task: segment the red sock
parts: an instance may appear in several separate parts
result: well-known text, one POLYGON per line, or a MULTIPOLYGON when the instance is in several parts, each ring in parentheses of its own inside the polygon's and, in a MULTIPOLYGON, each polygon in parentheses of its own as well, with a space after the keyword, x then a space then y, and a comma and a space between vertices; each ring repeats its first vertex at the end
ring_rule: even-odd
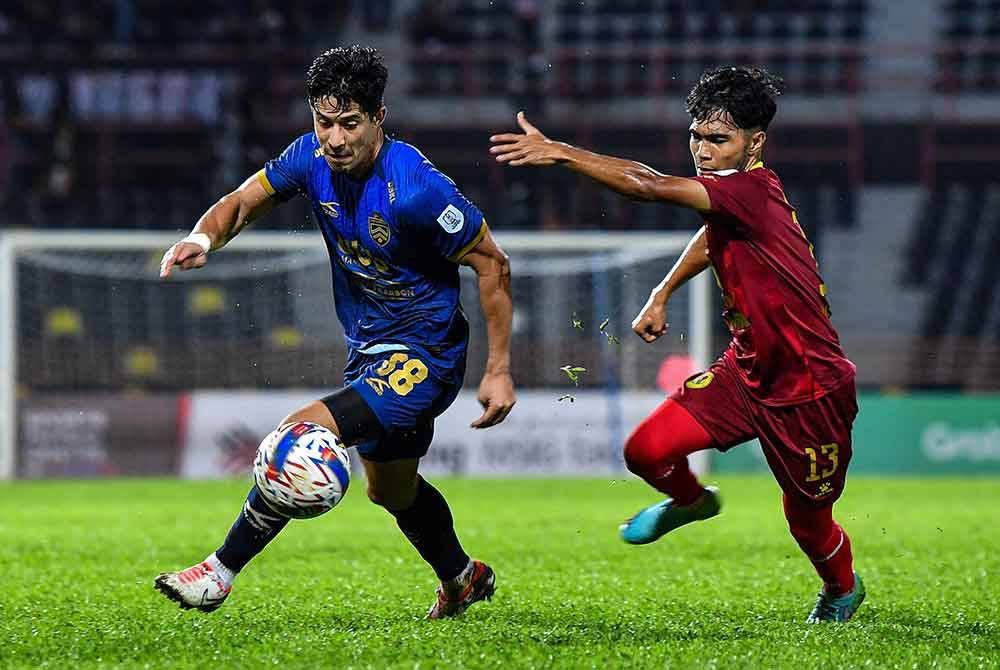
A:
POLYGON ((711 447, 713 443, 712 439, 701 425, 676 401, 668 398, 634 430, 626 443, 624 456, 628 468, 658 490, 670 496, 680 505, 687 505, 697 501, 704 491, 703 487, 690 470, 687 456, 693 452, 711 447))
POLYGON ((821 508, 813 508, 791 501, 786 495, 783 499, 784 511, 791 533, 811 562, 824 583, 826 591, 835 595, 845 594, 854 588, 853 558, 849 536, 832 518, 832 505, 821 508))

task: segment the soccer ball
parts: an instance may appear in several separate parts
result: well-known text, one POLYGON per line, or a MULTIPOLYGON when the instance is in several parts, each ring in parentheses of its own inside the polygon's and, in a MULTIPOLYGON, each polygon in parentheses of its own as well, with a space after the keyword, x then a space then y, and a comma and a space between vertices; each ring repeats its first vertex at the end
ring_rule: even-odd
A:
POLYGON ((350 479, 350 457, 340 440, 333 432, 320 425, 306 422, 282 425, 264 438, 258 449, 253 470, 254 480, 266 504, 276 512, 286 517, 299 519, 315 517, 335 507, 346 493, 350 479))

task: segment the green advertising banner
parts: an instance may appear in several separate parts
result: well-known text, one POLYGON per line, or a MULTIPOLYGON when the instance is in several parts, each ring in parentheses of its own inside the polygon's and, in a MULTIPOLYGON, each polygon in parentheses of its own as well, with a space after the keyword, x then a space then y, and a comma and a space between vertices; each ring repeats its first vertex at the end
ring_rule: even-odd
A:
MULTIPOLYGON (((974 395, 931 393, 892 395, 861 393, 859 397, 859 414, 854 424, 853 437, 854 452, 850 467, 852 473, 893 474, 926 474, 931 475, 966 474, 1000 475, 1000 394, 974 395)), ((713 453, 712 470, 719 472, 767 471, 767 467, 758 443, 755 441, 735 448, 725 454, 713 453)))

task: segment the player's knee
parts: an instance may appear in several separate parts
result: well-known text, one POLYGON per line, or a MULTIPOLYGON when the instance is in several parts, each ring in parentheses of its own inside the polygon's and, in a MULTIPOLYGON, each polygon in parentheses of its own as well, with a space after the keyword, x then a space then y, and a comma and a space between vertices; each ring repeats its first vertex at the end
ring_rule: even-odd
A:
POLYGON ((630 435, 625 444, 624 451, 624 458, 626 466, 632 473, 642 476, 658 463, 660 459, 656 458, 654 435, 641 424, 630 435))
POLYGON ((366 491, 369 499, 373 504, 387 509, 392 510, 394 506, 393 503, 395 502, 391 493, 379 488, 371 483, 369 483, 366 491))
POLYGON ((815 544, 812 531, 809 529, 789 522, 789 531, 795 541, 801 546, 809 546, 815 544))
POLYGON ((369 482, 366 493, 369 499, 373 504, 380 506, 391 512, 396 512, 407 509, 413 504, 416 493, 408 488, 405 489, 381 487, 369 482))
POLYGON ((380 491, 376 487, 369 483, 366 490, 367 496, 372 503, 378 506, 384 506, 384 496, 382 496, 380 491))
POLYGON ((826 524, 822 522, 822 518, 809 522, 804 522, 798 519, 790 519, 788 524, 790 533, 799 545, 807 551, 826 542, 832 533, 833 529, 832 524, 826 524))
POLYGON ((330 430, 339 437, 341 433, 328 408, 322 402, 316 401, 288 415, 278 423, 278 427, 294 423, 303 422, 315 423, 323 426, 330 430))

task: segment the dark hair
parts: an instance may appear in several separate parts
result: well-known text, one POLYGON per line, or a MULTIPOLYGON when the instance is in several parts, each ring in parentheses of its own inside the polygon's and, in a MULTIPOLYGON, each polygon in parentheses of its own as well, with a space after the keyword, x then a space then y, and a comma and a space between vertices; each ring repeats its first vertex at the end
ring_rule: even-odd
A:
POLYGON ((766 130, 776 112, 775 98, 781 94, 784 82, 779 76, 773 75, 761 68, 741 66, 724 66, 705 71, 686 98, 686 110, 694 120, 705 120, 715 115, 728 113, 737 127, 744 130, 758 128, 766 130))
POLYGON ((374 117, 383 104, 383 96, 388 77, 388 72, 379 53, 375 48, 354 45, 349 47, 338 47, 327 50, 315 59, 306 74, 306 87, 309 104, 313 107, 319 101, 329 98, 336 100, 339 110, 347 109, 352 101, 357 103, 364 113, 374 117))

